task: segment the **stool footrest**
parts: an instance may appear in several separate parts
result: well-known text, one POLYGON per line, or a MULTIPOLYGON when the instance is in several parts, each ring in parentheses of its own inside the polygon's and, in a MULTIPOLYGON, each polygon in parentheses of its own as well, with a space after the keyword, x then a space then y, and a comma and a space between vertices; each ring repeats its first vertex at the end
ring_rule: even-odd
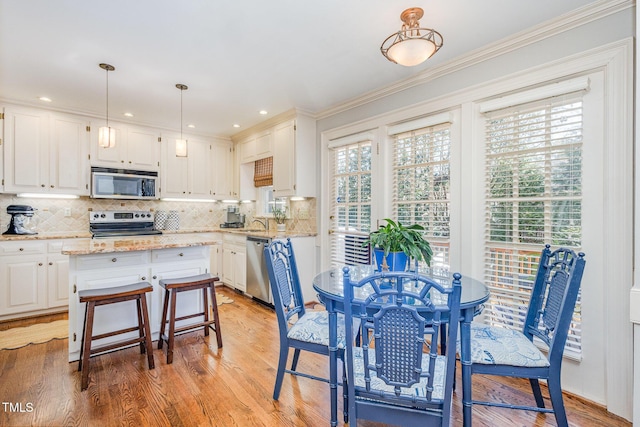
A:
POLYGON ((137 338, 126 340, 121 341, 107 345, 102 346, 97 348, 93 348, 90 350, 90 354, 102 353, 110 350, 119 349, 128 346, 145 342, 146 337, 140 337, 142 338, 137 338))
POLYGON ((117 335, 135 331, 139 331, 139 327, 130 327, 132 328, 127 328, 116 331, 106 333, 98 335, 93 335, 92 337, 92 341, 101 339, 117 335))
MULTIPOLYGON (((175 329, 174 333, 178 333, 186 331, 188 331, 206 326, 212 327, 210 326, 216 322, 212 320, 211 320, 212 321, 208 321, 190 325, 185 326, 178 328, 175 329)), ((215 328, 211 328, 211 329, 215 331, 215 328)))

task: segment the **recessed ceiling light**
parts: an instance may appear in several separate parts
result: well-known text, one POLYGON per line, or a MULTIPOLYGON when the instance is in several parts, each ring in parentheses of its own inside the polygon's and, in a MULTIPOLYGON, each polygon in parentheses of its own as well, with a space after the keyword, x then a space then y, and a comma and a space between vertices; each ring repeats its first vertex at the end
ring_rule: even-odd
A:
POLYGON ((269 113, 265 110, 261 110, 260 109, 259 114, 264 115, 268 114, 269 113))
POLYGON ((44 102, 52 102, 52 100, 50 98, 42 96, 43 97, 39 97, 39 101, 40 100, 44 102))
POLYGON ((134 117, 134 115, 132 113, 126 112, 125 111, 124 116, 129 117, 134 117))
POLYGON ((233 124, 234 129, 235 128, 239 128, 241 126, 238 124, 233 124))
POLYGON ((194 128, 197 127, 193 124, 188 124, 187 127, 190 128, 194 128))

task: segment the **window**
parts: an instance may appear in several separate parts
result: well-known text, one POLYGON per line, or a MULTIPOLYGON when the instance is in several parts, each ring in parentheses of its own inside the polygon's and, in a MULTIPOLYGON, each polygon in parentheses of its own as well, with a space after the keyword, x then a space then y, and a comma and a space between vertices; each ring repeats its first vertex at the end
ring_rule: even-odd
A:
POLYGON ((393 211, 396 219, 407 226, 416 223, 426 228, 425 236, 430 242, 433 252, 431 271, 436 274, 448 274, 449 269, 450 217, 450 148, 451 144, 450 133, 451 123, 445 123, 430 127, 394 135, 393 156, 393 211))
MULTIPOLYGON (((486 208, 485 233, 485 280, 491 291, 491 297, 484 312, 488 322, 516 329, 522 329, 542 246, 546 243, 556 246, 564 246, 579 250, 582 236, 582 95, 577 93, 521 105, 488 113, 485 122, 486 161, 485 168, 486 208)), ((577 352, 581 352, 580 322, 580 299, 579 295, 566 348, 577 352)))
POLYGON ((330 194, 332 206, 331 225, 332 233, 330 238, 331 252, 331 263, 335 266, 362 264, 369 264, 370 260, 369 248, 361 244, 366 241, 371 230, 371 183, 372 145, 370 140, 366 140, 330 148, 331 170, 331 183, 330 194))
POLYGON ((271 217, 273 214, 273 208, 276 206, 280 208, 285 208, 289 212, 289 198, 273 198, 273 186, 265 186, 258 189, 258 198, 256 206, 256 216, 261 217, 271 217))

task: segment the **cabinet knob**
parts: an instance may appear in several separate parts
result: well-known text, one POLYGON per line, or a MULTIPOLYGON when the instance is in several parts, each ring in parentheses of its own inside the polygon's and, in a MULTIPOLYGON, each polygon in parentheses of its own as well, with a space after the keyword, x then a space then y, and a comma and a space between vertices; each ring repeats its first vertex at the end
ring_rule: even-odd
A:
POLYGON ((51 188, 55 188, 55 186, 54 185, 50 185, 51 188))
POLYGON ((53 262, 52 262, 47 263, 51 266, 52 264, 53 266, 53 262))
POLYGON ((19 248, 19 251, 24 251, 24 248, 20 247, 22 248, 19 248))
POLYGON ((182 257, 184 256, 184 253, 179 253, 179 256, 182 257))
POLYGON ((152 278, 155 280, 156 278, 157 280, 157 276, 155 274, 152 278))
POLYGON ((117 262, 117 258, 114 257, 114 259, 113 257, 111 261, 113 262, 117 262))
POLYGON ((124 160, 121 160, 121 163, 124 163, 124 160))
POLYGON ((145 278, 147 277, 143 276, 142 275, 141 280, 145 281, 147 279, 145 278))
POLYGON ((42 263, 38 263, 39 266, 42 266, 44 264, 42 263))
POLYGON ((42 186, 44 189, 45 185, 46 184, 41 184, 41 188, 42 186))

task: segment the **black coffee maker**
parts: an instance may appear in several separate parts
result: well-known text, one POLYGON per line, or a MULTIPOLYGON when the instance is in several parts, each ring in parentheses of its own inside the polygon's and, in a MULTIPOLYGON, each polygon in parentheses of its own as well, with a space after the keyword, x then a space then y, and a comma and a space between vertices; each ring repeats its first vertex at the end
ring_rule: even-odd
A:
POLYGON ((36 211, 33 207, 26 205, 9 205, 7 208, 7 213, 11 215, 11 218, 8 229, 2 235, 33 235, 37 233, 31 219, 36 211))

